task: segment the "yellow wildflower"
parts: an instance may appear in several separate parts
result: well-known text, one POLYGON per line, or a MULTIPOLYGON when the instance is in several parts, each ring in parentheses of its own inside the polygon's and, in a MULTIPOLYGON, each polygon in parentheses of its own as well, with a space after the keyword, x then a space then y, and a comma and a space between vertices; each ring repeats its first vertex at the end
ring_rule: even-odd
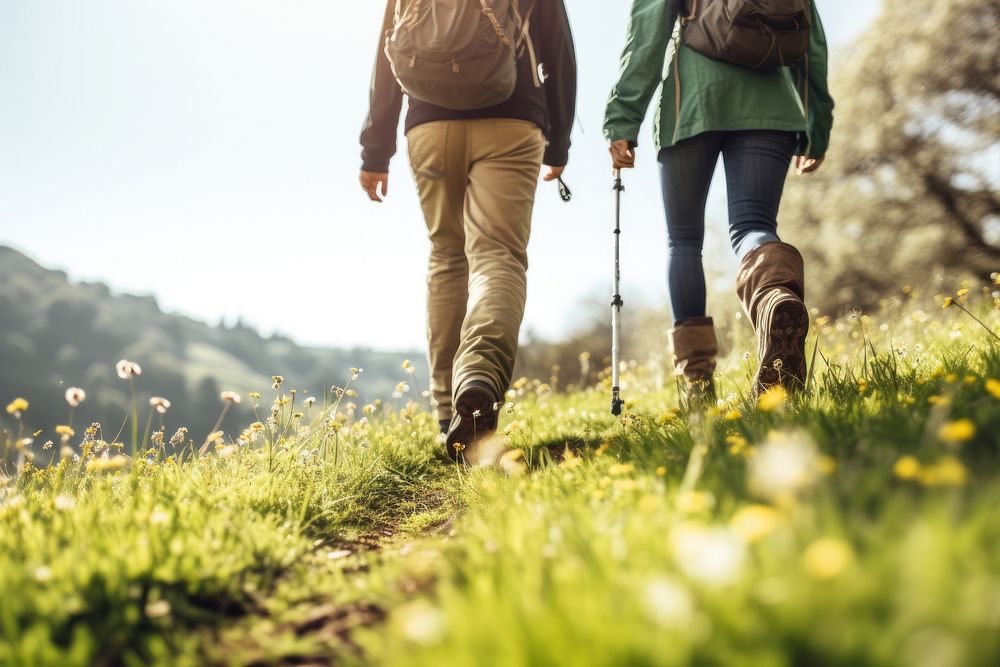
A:
POLYGON ((744 507, 737 511, 730 521, 730 527, 748 543, 753 543, 758 541, 775 530, 780 522, 780 514, 773 508, 767 505, 755 504, 744 507))
POLYGON ((676 506, 678 511, 685 514, 695 514, 710 510, 715 504, 715 498, 711 493, 702 491, 686 491, 678 494, 676 498, 676 506))
POLYGON ((665 476, 667 473, 667 468, 664 466, 659 466, 656 470, 656 474, 661 477, 665 476))
POLYGON ((893 467, 893 472, 896 477, 900 479, 907 480, 915 479, 921 472, 921 465, 915 457, 911 456, 905 456, 896 461, 893 467))
POLYGON ((623 476, 632 473, 635 469, 634 464, 628 463, 626 464, 614 464, 609 469, 608 474, 612 476, 623 476))
POLYGON ((814 542, 807 547, 802 557, 802 565, 807 574, 815 579, 826 580, 832 579, 840 575, 854 563, 853 549, 845 542, 837 538, 823 538, 814 542))
POLYGON ((29 407, 28 401, 23 398, 19 397, 13 400, 6 408, 7 413, 16 416, 26 411, 29 407))
POLYGON ((943 441, 950 443, 957 443, 966 442, 972 439, 976 433, 976 428, 974 423, 968 419, 959 419, 959 420, 948 422, 941 426, 938 432, 938 437, 943 441))
POLYGON ((725 419, 728 421, 734 421, 739 420, 742 416, 741 412, 737 409, 733 409, 725 414, 725 419))
POLYGON ((986 391, 992 396, 1000 401, 1000 380, 990 378, 986 381, 985 386, 986 391))
POLYGON ((918 477, 921 484, 931 487, 952 486, 965 486, 967 479, 967 471, 965 467, 959 460, 952 456, 945 456, 936 463, 930 466, 924 467, 918 477))
POLYGON ((758 408, 765 412, 771 412, 780 410, 784 408, 788 399, 788 395, 783 386, 775 385, 764 392, 758 399, 758 408))
POLYGON ((75 436, 75 431, 70 426, 66 425, 58 425, 55 429, 56 434, 65 439, 71 438, 75 436))
POLYGON ((118 470, 126 466, 128 462, 128 458, 120 454, 113 457, 103 457, 91 460, 87 463, 86 468, 87 472, 98 472, 118 470))
POLYGON ((959 290, 958 290, 956 294, 956 296, 960 298, 964 297, 970 293, 970 289, 968 288, 963 288, 959 290))

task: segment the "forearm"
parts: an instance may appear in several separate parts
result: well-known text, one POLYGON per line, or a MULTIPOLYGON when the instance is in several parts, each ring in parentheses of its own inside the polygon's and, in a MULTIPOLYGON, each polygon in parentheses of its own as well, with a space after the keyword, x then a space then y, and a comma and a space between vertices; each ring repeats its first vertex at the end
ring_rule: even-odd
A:
POLYGON ((556 0, 549 2, 540 2, 536 10, 536 19, 531 29, 533 42, 540 45, 539 55, 548 79, 545 83, 545 97, 549 122, 548 143, 544 157, 544 163, 550 166, 563 166, 567 164, 575 113, 577 89, 577 69, 575 49, 566 9, 562 0, 556 0))
POLYGON ((813 23, 811 31, 808 59, 796 67, 803 84, 803 102, 807 117, 807 129, 808 143, 805 152, 808 157, 819 158, 824 157, 828 148, 833 124, 833 111, 835 104, 828 87, 828 48, 825 32, 816 6, 814 2, 812 13, 813 23))
POLYGON ((620 62, 620 76, 610 95, 605 116, 604 135, 608 141, 626 140, 633 146, 637 145, 638 131, 642 124, 652 97, 662 78, 663 67, 674 24, 677 19, 677 4, 671 0, 633 0, 626 40, 620 62))
POLYGON ((396 151, 398 126, 403 94, 393 74, 387 57, 384 51, 384 34, 391 28, 395 3, 390 0, 387 5, 371 83, 369 111, 365 120, 361 135, 363 171, 387 173, 390 160, 396 151))

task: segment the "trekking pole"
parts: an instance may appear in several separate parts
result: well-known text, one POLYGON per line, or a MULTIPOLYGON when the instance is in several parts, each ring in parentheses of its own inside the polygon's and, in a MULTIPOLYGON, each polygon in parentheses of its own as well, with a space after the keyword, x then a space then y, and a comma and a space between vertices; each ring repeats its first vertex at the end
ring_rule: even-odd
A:
POLYGON ((620 293, 620 241, 621 229, 620 225, 621 205, 621 193, 625 190, 622 182, 620 169, 615 169, 614 173, 615 177, 613 189, 615 193, 614 265, 614 293, 611 305, 612 309, 612 392, 611 413, 615 416, 621 416, 624 403, 620 395, 620 362, 619 355, 620 313, 623 306, 623 302, 620 293))

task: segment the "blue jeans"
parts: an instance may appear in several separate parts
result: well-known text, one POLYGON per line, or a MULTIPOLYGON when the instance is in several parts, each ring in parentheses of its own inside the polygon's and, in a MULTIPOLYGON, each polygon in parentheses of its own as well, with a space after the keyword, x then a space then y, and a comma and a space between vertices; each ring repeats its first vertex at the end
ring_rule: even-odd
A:
POLYGON ((731 244, 739 259, 760 245, 780 240, 777 234, 777 215, 785 181, 797 142, 796 133, 773 131, 705 132, 659 152, 663 198, 668 232, 668 283, 671 307, 674 321, 706 316, 706 287, 702 258, 705 227, 705 208, 710 185, 720 153, 723 157, 727 187, 731 244))

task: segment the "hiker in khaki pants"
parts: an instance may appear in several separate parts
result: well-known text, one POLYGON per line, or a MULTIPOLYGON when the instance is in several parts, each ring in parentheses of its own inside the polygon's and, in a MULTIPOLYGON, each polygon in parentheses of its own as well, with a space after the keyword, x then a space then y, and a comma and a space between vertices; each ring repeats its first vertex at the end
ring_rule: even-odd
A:
MULTIPOLYGON (((567 163, 576 92, 575 54, 563 0, 525 0, 510 10, 521 15, 526 44, 517 57, 517 78, 513 93, 506 101, 483 108, 454 110, 411 96, 405 125, 409 159, 432 245, 428 276, 428 337, 432 392, 449 455, 458 460, 464 450, 496 429, 498 406, 511 380, 526 297, 527 250, 535 191, 542 164, 547 165, 545 181, 557 180, 567 163)), ((372 85, 370 111, 362 133, 363 161, 360 183, 372 201, 380 201, 387 191, 389 161, 396 149, 396 133, 403 94, 386 54, 380 47, 372 85)), ((389 0, 381 34, 391 33, 395 20, 396 0, 389 0)), ((482 3, 498 13, 507 3, 482 3)))

